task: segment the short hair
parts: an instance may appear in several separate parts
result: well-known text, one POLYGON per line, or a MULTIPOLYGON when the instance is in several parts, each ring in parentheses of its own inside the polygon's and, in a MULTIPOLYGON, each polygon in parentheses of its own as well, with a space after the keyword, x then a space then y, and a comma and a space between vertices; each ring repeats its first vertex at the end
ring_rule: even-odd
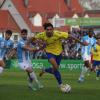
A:
POLYGON ((44 23, 43 26, 46 31, 47 27, 50 27, 50 25, 53 29, 53 25, 50 23, 44 23))
POLYGON ((27 29, 23 29, 22 28, 21 33, 27 33, 28 32, 27 29))
POLYGON ((9 35, 12 35, 12 31, 10 30, 6 30, 6 32, 5 33, 9 35))
POLYGON ((94 33, 94 32, 93 28, 89 28, 88 33, 94 33))

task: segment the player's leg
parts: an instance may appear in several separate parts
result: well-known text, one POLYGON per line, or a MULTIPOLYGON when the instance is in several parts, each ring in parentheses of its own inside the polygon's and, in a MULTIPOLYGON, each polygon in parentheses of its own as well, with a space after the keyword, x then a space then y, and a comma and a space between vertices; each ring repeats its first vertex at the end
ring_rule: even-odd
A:
POLYGON ((100 69, 98 69, 96 73, 96 80, 99 80, 100 73, 100 69))
POLYGON ((84 67, 83 65, 82 70, 80 76, 78 80, 78 82, 83 82, 84 80, 84 78, 86 74, 90 69, 91 71, 91 65, 92 65, 90 61, 91 61, 91 55, 83 55, 82 58, 84 62, 84 67))
MULTIPOLYGON (((48 68, 43 69, 45 68, 43 68, 40 73, 39 75, 40 77, 46 72, 47 73, 54 74, 52 73, 53 69, 52 67, 48 67, 48 68)), ((55 58, 53 57, 55 56, 50 53, 46 53, 47 55, 48 61, 51 62, 49 61, 51 58, 55 58)))
POLYGON ((39 75, 42 76, 45 72, 48 73, 53 74, 55 77, 59 85, 63 84, 62 83, 61 75, 58 69, 61 61, 61 56, 60 54, 57 58, 55 55, 48 53, 47 54, 48 60, 52 67, 47 68, 43 70, 42 71, 39 75))
MULTIPOLYGON (((59 86, 63 83, 62 82, 61 75, 59 71, 59 67, 61 60, 62 56, 61 58, 61 55, 55 56, 57 55, 52 55, 51 53, 51 59, 49 56, 49 61, 52 66, 52 68, 53 69, 49 70, 49 74, 51 71, 52 75, 53 73, 57 81, 59 86)), ((46 70, 44 71, 48 72, 48 70, 46 70)))
POLYGON ((93 64, 92 67, 93 71, 97 72, 96 73, 96 80, 99 80, 100 70, 100 62, 95 60, 93 60, 93 64))
POLYGON ((43 86, 38 80, 36 75, 33 70, 32 65, 30 62, 27 62, 27 65, 30 66, 26 68, 26 72, 28 73, 29 81, 30 84, 33 84, 39 88, 43 88, 43 86))
POLYGON ((59 87, 60 86, 62 86, 62 80, 61 75, 59 69, 59 67, 62 57, 61 53, 60 55, 56 56, 56 62, 58 66, 56 67, 58 67, 54 74, 55 74, 57 80, 57 75, 58 77, 59 82, 58 80, 59 87), (58 74, 59 74, 59 75, 58 76, 58 74))
POLYGON ((31 83, 35 85, 39 88, 43 88, 43 86, 39 81, 37 78, 37 77, 33 70, 31 68, 31 71, 27 70, 27 71, 29 78, 29 83, 31 83))
POLYGON ((28 67, 25 69, 28 75, 28 79, 29 83, 28 84, 29 88, 30 88, 35 91, 36 89, 37 91, 37 86, 36 82, 38 81, 35 74, 32 69, 31 67, 28 67), (33 85, 33 83, 34 83, 34 84, 33 85))
POLYGON ((96 72, 96 80, 99 80, 100 72, 100 61, 98 67, 97 65, 98 68, 96 72))
POLYGON ((83 65, 82 70, 80 76, 78 80, 79 82, 83 82, 84 80, 84 78, 89 69, 90 65, 89 61, 84 61, 84 67, 83 65))
POLYGON ((59 71, 59 67, 62 57, 61 55, 57 55, 59 56, 55 56, 54 60, 51 61, 51 63, 53 67, 53 73, 58 83, 59 88, 62 89, 60 88, 64 87, 66 86, 62 84, 62 80, 61 75, 59 71))
MULTIPOLYGON (((35 91, 36 90, 37 90, 36 86, 33 86, 33 80, 35 80, 35 75, 31 67, 30 68, 26 62, 20 62, 22 63, 18 63, 20 68, 25 71, 27 72, 28 76, 28 80, 29 84, 28 84, 31 89, 35 91)), ((35 82, 34 81, 34 83, 35 83, 35 82)))
POLYGON ((55 74, 54 73, 54 72, 57 68, 58 70, 58 66, 54 58, 50 58, 49 60, 50 64, 54 67, 50 67, 48 68, 42 69, 41 73, 38 75, 41 76, 45 73, 55 74))
POLYGON ((5 64, 3 60, 0 60, 0 74, 2 74, 4 69, 5 64))
MULTIPOLYGON (((59 67, 59 66, 54 58, 50 58, 52 59, 49 59, 49 61, 51 64, 53 68, 52 67, 51 73, 54 74, 55 77, 59 85, 63 84, 62 83, 61 75, 58 69, 59 67)), ((46 71, 46 70, 45 69, 45 71, 46 71)), ((47 70, 47 72, 48 72, 48 71, 47 70)))
MULTIPOLYGON (((40 76, 42 76, 45 72, 48 73, 53 74, 53 68, 51 63, 51 67, 45 68, 44 70, 44 67, 39 75, 40 76)), ((56 60, 54 55, 50 53, 46 53, 47 55, 47 56, 49 63, 54 62, 55 62, 56 65, 58 66, 56 62, 56 60)))

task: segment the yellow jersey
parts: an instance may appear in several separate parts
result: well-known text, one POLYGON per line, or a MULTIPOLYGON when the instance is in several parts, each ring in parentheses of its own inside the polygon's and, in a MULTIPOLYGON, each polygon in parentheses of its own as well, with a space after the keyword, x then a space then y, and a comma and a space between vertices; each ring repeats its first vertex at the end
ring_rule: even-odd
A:
POLYGON ((63 50, 62 45, 61 39, 67 39, 68 37, 68 33, 64 32, 56 31, 55 30, 52 37, 48 37, 46 36, 46 32, 38 33, 35 37, 35 38, 40 39, 44 41, 45 41, 46 45, 46 48, 45 49, 47 53, 51 53, 55 55, 57 55, 61 54, 62 50, 63 50))
POLYGON ((93 60, 100 61, 100 45, 96 44, 96 51, 93 49, 92 48, 93 60))

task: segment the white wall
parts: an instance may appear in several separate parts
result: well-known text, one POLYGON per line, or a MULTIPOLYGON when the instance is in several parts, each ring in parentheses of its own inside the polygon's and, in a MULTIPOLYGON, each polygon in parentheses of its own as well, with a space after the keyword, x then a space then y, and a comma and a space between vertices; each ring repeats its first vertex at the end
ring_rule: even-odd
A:
POLYGON ((52 23, 54 27, 57 27, 56 23, 56 19, 59 18, 60 18, 58 14, 56 14, 52 19, 52 23))
POLYGON ((11 0, 6 0, 6 1, 3 6, 2 9, 5 10, 9 10, 9 11, 16 22, 17 24, 20 28, 21 29, 26 28, 30 34, 31 32, 31 31, 29 27, 26 22, 25 22, 23 18, 16 8, 11 0))
POLYGON ((12 40, 15 41, 14 38, 15 34, 16 36, 17 34, 18 38, 17 42, 20 38, 20 34, 18 33, 13 33, 11 37, 12 40))
POLYGON ((42 26, 42 18, 40 14, 38 12, 34 17, 30 18, 31 23, 35 26, 42 26))

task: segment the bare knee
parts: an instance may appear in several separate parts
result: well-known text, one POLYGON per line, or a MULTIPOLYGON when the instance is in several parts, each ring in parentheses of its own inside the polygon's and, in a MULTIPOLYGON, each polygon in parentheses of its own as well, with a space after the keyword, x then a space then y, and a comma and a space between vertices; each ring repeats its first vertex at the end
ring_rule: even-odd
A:
POLYGON ((26 70, 26 72, 30 73, 34 71, 33 70, 32 67, 28 67, 26 70))

